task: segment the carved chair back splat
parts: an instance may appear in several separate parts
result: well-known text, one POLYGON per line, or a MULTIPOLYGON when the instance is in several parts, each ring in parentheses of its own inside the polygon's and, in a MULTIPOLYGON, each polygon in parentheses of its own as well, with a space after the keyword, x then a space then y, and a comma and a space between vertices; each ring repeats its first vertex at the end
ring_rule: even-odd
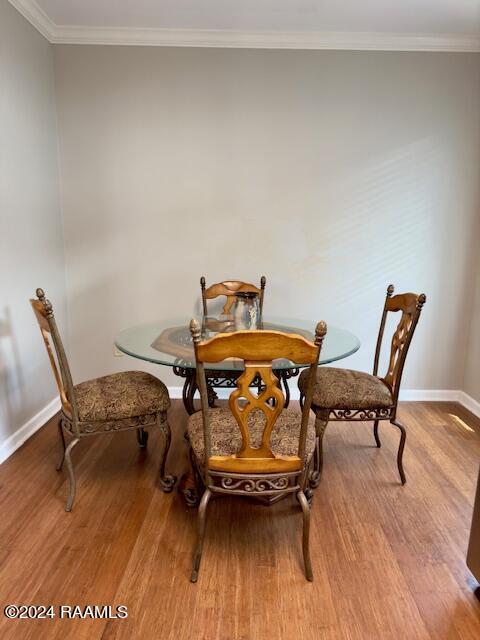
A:
POLYGON ((211 285, 206 289, 206 281, 203 275, 200 280, 202 299, 203 312, 204 316, 208 316, 207 304, 207 300, 216 298, 220 296, 226 296, 226 300, 222 312, 224 314, 228 314, 235 301, 235 293, 240 292, 256 293, 259 295, 260 315, 263 313, 263 307, 264 291, 266 284, 266 277, 262 276, 260 282, 260 288, 252 284, 241 281, 225 281, 211 285))
POLYGON ((377 376, 386 320, 389 313, 401 312, 400 320, 392 337, 388 367, 385 375, 382 379, 391 390, 394 405, 397 404, 403 370, 407 354, 426 298, 425 294, 406 293, 393 296, 394 287, 391 283, 388 287, 377 342, 374 362, 373 375, 377 376))
POLYGON ((200 392, 204 429, 207 485, 209 470, 236 473, 275 473, 301 471, 303 462, 309 414, 321 345, 326 331, 326 323, 318 323, 314 344, 301 336, 273 331, 241 331, 230 334, 219 334, 207 341, 201 342, 200 325, 193 319, 190 326, 196 355, 198 385, 200 392), (215 363, 232 357, 242 359, 246 368, 237 381, 237 387, 229 397, 229 407, 239 427, 242 439, 242 445, 239 451, 231 456, 211 456, 211 438, 208 401, 204 363, 215 363), (297 456, 284 457, 275 455, 270 448, 270 438, 276 422, 284 407, 285 399, 272 368, 272 361, 277 358, 286 358, 298 364, 310 364, 309 383, 304 403, 297 456), (248 417, 255 411, 262 411, 265 421, 260 447, 253 447, 248 417), (260 393, 256 393, 250 385, 257 376, 261 379, 260 393))

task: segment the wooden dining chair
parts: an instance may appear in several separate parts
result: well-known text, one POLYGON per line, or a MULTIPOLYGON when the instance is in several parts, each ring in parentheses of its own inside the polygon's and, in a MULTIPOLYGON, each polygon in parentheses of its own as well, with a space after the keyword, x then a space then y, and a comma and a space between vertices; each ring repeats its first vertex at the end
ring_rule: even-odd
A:
POLYGON ((309 416, 319 356, 326 329, 324 321, 317 325, 314 344, 300 335, 271 331, 244 331, 220 334, 202 342, 200 324, 192 319, 190 327, 194 345, 201 402, 201 411, 189 416, 188 431, 193 472, 199 495, 203 491, 198 512, 198 534, 191 576, 192 583, 197 581, 203 546, 207 505, 212 495, 223 496, 266 497, 273 501, 290 493, 295 494, 303 512, 303 554, 307 580, 313 579, 309 548, 310 505, 305 494, 308 470, 315 446, 315 427, 309 416), (215 363, 233 357, 244 361, 244 370, 229 398, 228 407, 209 408, 204 362, 215 363), (272 361, 277 358, 286 358, 295 362, 309 365, 303 410, 284 409, 285 398, 272 369, 272 361), (263 383, 261 391, 257 393, 250 385, 258 375, 263 383))
MULTIPOLYGON (((406 293, 394 295, 394 285, 388 286, 376 347, 373 370, 373 375, 360 371, 327 367, 320 367, 317 372, 311 408, 316 413, 316 430, 317 438, 314 459, 314 467, 310 475, 310 486, 317 487, 320 480, 323 466, 323 437, 329 421, 374 421, 374 436, 377 447, 381 446, 378 429, 380 421, 386 420, 399 429, 401 434, 397 457, 397 465, 402 484, 407 483, 403 466, 403 454, 406 438, 406 430, 397 417, 397 411, 401 380, 407 354, 426 298, 425 294, 406 293), (378 376, 379 362, 387 316, 391 312, 401 312, 400 320, 392 336, 390 354, 387 372, 383 377, 378 376)), ((299 378, 300 402, 303 402, 309 382, 308 373, 304 371, 299 378)))
POLYGON ((210 285, 207 289, 205 277, 203 275, 200 279, 202 298, 203 312, 204 316, 208 316, 207 301, 222 296, 226 296, 226 301, 223 308, 222 313, 226 315, 228 314, 235 301, 235 294, 239 292, 244 292, 257 293, 259 297, 260 315, 262 317, 263 307, 264 292, 266 284, 266 277, 262 276, 260 282, 260 288, 252 284, 241 281, 226 281, 210 285))
POLYGON ((171 437, 170 429, 167 419, 167 410, 171 406, 167 388, 159 379, 147 373, 138 371, 130 371, 113 374, 90 380, 74 385, 66 355, 55 319, 52 304, 46 299, 44 291, 39 288, 36 292, 37 298, 30 301, 40 328, 60 396, 61 406, 61 416, 58 424, 62 449, 62 455, 56 470, 61 470, 65 461, 69 480, 69 492, 65 507, 65 511, 71 511, 76 493, 76 481, 71 456, 72 450, 82 438, 128 430, 135 430, 140 448, 146 448, 148 439, 147 427, 159 427, 163 441, 160 469, 160 481, 164 491, 168 492, 172 490, 176 480, 175 476, 164 473, 171 437), (67 447, 65 443, 64 431, 72 438, 67 447))
MULTIPOLYGON (((228 315, 235 301, 235 294, 240 292, 251 293, 257 293, 259 297, 259 302, 260 320, 263 315, 263 310, 264 292, 266 284, 266 277, 262 276, 260 280, 260 288, 252 284, 241 281, 226 281, 214 284, 206 288, 206 280, 203 275, 200 280, 202 299, 202 303, 204 319, 208 316, 207 300, 212 300, 222 296, 226 298, 221 314, 228 315)), ((208 384, 209 402, 211 407, 215 407, 215 402, 218 398, 215 389, 230 388, 234 386, 236 377, 233 373, 229 375, 225 372, 210 369, 205 371, 208 384)))

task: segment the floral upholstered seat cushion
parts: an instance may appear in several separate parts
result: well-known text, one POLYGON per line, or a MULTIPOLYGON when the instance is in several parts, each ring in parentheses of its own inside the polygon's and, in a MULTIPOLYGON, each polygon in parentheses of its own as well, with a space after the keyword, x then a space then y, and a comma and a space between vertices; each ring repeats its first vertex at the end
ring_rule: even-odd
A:
MULTIPOLYGON (((240 450, 242 442, 240 428, 229 408, 215 408, 209 410, 209 421, 211 432, 211 441, 212 455, 222 456, 234 454, 240 450)), ((286 456, 298 456, 298 450, 301 421, 301 413, 298 409, 288 408, 281 413, 272 431, 270 445, 274 454, 286 456)), ((198 412, 190 416, 188 422, 188 432, 191 446, 198 460, 204 464, 204 441, 202 412, 198 412)), ((265 422, 262 411, 251 411, 249 424, 251 444, 255 448, 260 445, 265 422)), ((307 432, 306 445, 306 456, 307 460, 311 457, 315 444, 315 429, 314 420, 310 418, 307 432)))
POLYGON ((80 383, 74 387, 80 422, 91 421, 101 421, 118 420, 165 411, 171 406, 167 387, 157 378, 147 373, 139 371, 129 371, 109 375, 80 383))
MULTIPOLYGON (((381 379, 364 372, 354 370, 326 367, 318 367, 312 404, 319 408, 338 409, 363 409, 384 408, 392 406, 393 402, 392 395, 388 387, 381 379)), ((308 370, 304 370, 299 377, 298 385, 301 392, 305 393, 307 382, 308 370)))

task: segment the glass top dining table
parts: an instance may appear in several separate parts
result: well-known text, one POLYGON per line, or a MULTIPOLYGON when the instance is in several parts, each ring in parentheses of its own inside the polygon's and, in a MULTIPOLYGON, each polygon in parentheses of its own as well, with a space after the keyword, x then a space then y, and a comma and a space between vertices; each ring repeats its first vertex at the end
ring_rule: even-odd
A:
MULTIPOLYGON (((183 390, 183 399, 186 410, 190 414, 194 412, 193 400, 196 389, 196 365, 189 325, 190 320, 185 319, 159 321, 134 326, 123 331, 115 338, 115 345, 118 350, 132 357, 158 364, 172 367, 175 374, 185 379, 183 390)), ((322 347, 319 364, 331 363, 343 359, 356 352, 361 345, 357 336, 346 330, 328 324, 328 330, 322 347)), ((242 360, 232 358, 211 365, 205 364, 210 403, 212 407, 217 396, 215 389, 235 387, 237 379, 244 367, 242 360)), ((304 320, 264 316, 260 329, 299 334, 310 340, 314 341, 315 322, 304 320)), ((202 327, 202 335, 204 339, 212 337, 218 333, 236 331, 233 322, 227 317, 207 317, 199 319, 202 327)), ((285 390, 287 407, 289 399, 288 379, 296 376, 305 365, 296 363, 286 359, 278 359, 273 362, 273 367, 285 390)))
MULTIPOLYGON (((195 359, 189 325, 189 320, 181 319, 154 322, 134 326, 123 331, 116 338, 115 345, 122 352, 133 357, 158 364, 195 370, 195 359)), ((329 325, 320 356, 320 364, 327 364, 348 357, 359 349, 360 341, 354 334, 344 329, 329 325)), ((261 329, 300 334, 313 342, 315 322, 273 317, 266 317, 262 323, 261 329)), ((232 321, 220 318, 208 317, 199 321, 202 325, 202 339, 210 338, 221 332, 230 332, 235 330, 232 321)), ((236 359, 228 359, 211 366, 217 371, 243 371, 243 361, 236 359)), ((278 359, 273 362, 273 368, 277 370, 301 368, 307 365, 298 364, 285 359, 278 359)))

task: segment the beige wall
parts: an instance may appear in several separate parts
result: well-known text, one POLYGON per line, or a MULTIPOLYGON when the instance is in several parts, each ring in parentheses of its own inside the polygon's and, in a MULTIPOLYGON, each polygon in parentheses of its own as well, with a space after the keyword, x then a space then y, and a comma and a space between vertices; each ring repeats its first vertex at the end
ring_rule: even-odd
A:
POLYGON ((58 307, 60 322, 65 316, 65 293, 62 228, 59 195, 57 140, 53 69, 53 47, 5 0, 0 0, 0 296, 0 460, 11 451, 11 436, 35 414, 54 398, 55 391, 47 357, 28 300, 38 286, 45 286, 58 307))
MULTIPOLYGON (((478 247, 479 218, 480 94, 479 55, 451 54, 266 51, 73 46, 57 46, 55 52, 70 327, 74 373, 81 378, 103 374, 116 368, 141 367, 141 362, 113 356, 112 339, 121 329, 143 321, 192 315, 201 273, 210 281, 235 277, 254 280, 264 272, 268 278, 266 306, 269 313, 317 320, 321 318, 356 332, 362 340, 362 350, 343 364, 370 370, 385 286, 393 281, 399 290, 426 291, 428 299, 406 370, 405 388, 458 389, 463 383, 474 257, 478 247)), ((157 371, 167 382, 177 381, 165 368, 157 371)))
POLYGON ((465 376, 463 390, 475 400, 480 403, 480 251, 478 247, 480 247, 480 233, 477 239, 477 251, 479 251, 477 266, 477 272, 476 285, 472 292, 472 310, 466 361, 465 376))
POLYGON ((270 313, 315 321, 320 318, 355 331, 362 340, 362 350, 342 365, 370 369, 385 285, 392 280, 401 289, 425 290, 429 296, 406 373, 406 388, 463 389, 480 402, 480 267, 478 255, 480 232, 478 167, 480 162, 480 55, 268 51, 52 46, 4 0, 0 4, 0 459, 19 439, 23 426, 54 397, 55 391, 44 350, 27 301, 37 285, 44 286, 53 300, 65 339, 68 327, 72 336, 70 355, 77 380, 125 368, 150 368, 172 385, 179 382, 168 370, 113 356, 112 339, 122 328, 147 320, 191 316, 198 307, 198 276, 204 273, 210 282, 231 276, 254 280, 264 273, 268 276, 266 307, 270 313), (64 213, 60 209, 57 145, 60 139, 64 213), (70 324, 66 325, 65 248, 70 324), (59 113, 60 137, 57 133, 56 109, 59 113))

